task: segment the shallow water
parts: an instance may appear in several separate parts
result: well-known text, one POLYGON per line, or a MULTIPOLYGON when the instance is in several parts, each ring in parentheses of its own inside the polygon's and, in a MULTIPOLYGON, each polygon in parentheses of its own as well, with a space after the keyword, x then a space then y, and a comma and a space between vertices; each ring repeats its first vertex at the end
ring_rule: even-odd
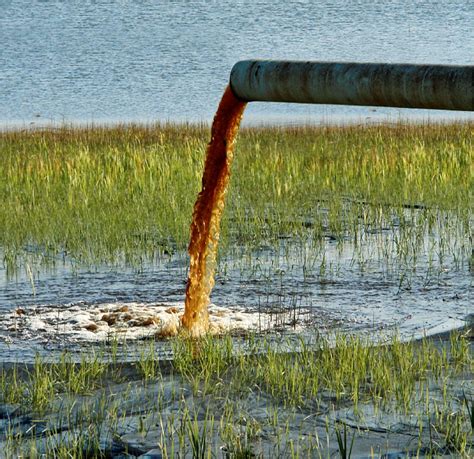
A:
MULTIPOLYGON (((19 0, 0 1, 0 126, 72 122, 149 121, 163 120, 211 121, 232 66, 238 60, 252 58, 343 61, 472 64, 474 9, 470 0, 442 2, 429 0, 377 2, 367 0, 349 1, 211 1, 105 1, 69 2, 58 0, 39 0, 26 3, 19 0)), ((365 121, 378 118, 395 120, 409 116, 437 118, 469 116, 460 112, 425 111, 254 103, 249 107, 244 122, 298 122, 365 121)))
MULTIPOLYGON (((429 261, 428 257, 434 253, 421 249, 417 261, 402 262, 380 258, 375 252, 382 235, 368 235, 357 250, 350 240, 339 244, 329 238, 321 247, 284 240, 279 251, 266 247, 244 251, 221 258, 211 301, 219 307, 244 309, 253 312, 269 314, 271 329, 278 333, 311 335, 316 330, 322 333, 335 330, 373 335, 375 339, 398 332, 403 339, 434 334, 463 326, 472 310, 473 294, 472 286, 473 278, 468 259, 448 246, 449 255, 441 260, 429 261)), ((158 302, 183 305, 187 275, 188 259, 183 255, 176 255, 155 265, 147 265, 138 270, 124 268, 71 269, 67 266, 58 266, 50 272, 38 271, 33 278, 26 273, 19 273, 15 279, 7 280, 5 270, 0 271, 0 313, 5 314, 19 308, 33 312, 37 306, 48 305, 61 311, 73 305, 81 305, 85 309, 113 304, 122 305, 137 303, 147 306, 158 302)), ((6 329, 12 325, 4 320, 0 325, 0 348, 3 359, 12 360, 27 353, 33 357, 35 350, 47 350, 68 345, 68 340, 47 339, 31 330, 27 334, 14 335, 6 329)), ((391 238, 394 234, 389 233, 383 237, 391 238)), ((71 345, 78 340, 70 340, 71 345)))

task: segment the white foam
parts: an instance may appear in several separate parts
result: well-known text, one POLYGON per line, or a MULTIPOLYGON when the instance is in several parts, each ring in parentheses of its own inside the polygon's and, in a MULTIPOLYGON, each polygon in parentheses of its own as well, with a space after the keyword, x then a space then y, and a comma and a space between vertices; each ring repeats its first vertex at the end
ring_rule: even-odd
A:
MULTIPOLYGON (((94 305, 75 304, 65 305, 37 306, 17 309, 0 316, 0 340, 10 346, 31 341, 47 345, 75 343, 99 343, 112 339, 137 340, 145 338, 164 339, 177 335, 181 329, 181 318, 184 312, 184 305, 180 303, 133 303, 106 303, 94 305)), ((310 336, 316 330, 318 335, 344 330, 348 333, 367 334, 373 338, 380 340, 389 339, 396 332, 403 341, 433 335, 466 326, 465 318, 455 317, 444 317, 442 321, 437 317, 427 313, 407 316, 391 326, 384 324, 375 328, 362 320, 345 320, 325 314, 319 310, 317 315, 313 310, 298 310, 298 317, 295 324, 293 311, 289 310, 266 312, 251 310, 241 307, 225 307, 212 304, 209 306, 210 334, 262 332, 273 331, 297 334, 304 332, 304 336, 310 336), (353 330, 347 325, 359 324, 353 330)))
MULTIPOLYGON (((154 337, 158 339, 170 337, 178 334, 181 328, 181 319, 185 306, 181 303, 160 303, 154 304, 132 303, 107 303, 98 305, 40 306, 24 309, 19 308, 4 315, 0 321, 0 327, 14 336, 46 341, 76 341, 99 342, 115 337, 131 340, 154 337)), ((210 334, 219 334, 240 331, 266 331, 278 324, 285 323, 287 313, 271 314, 247 310, 237 307, 223 307, 212 304, 209 306, 210 334)), ((298 330, 297 326, 291 330, 298 330)))

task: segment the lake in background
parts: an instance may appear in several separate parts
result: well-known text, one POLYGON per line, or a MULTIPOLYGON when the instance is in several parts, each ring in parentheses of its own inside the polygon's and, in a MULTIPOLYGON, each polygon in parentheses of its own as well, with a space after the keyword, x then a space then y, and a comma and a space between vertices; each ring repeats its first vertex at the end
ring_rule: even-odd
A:
MULTIPOLYGON (((378 2, 373 0, 293 1, 121 1, 0 0, 0 127, 84 122, 88 123, 174 121, 210 121, 227 82, 232 64, 244 58, 405 63, 471 64, 474 51, 474 2, 470 0, 433 1, 421 0, 398 0, 378 2)), ((255 123, 319 123, 352 121, 361 122, 379 119, 391 121, 408 118, 474 118, 472 114, 457 112, 260 103, 251 103, 244 120, 255 123)))

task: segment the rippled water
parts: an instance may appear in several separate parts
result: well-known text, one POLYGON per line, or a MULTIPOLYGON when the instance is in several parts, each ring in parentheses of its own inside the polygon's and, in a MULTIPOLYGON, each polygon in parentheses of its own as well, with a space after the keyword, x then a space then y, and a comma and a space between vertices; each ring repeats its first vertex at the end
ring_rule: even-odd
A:
MULTIPOLYGON (((379 240, 375 235, 366 239, 363 245, 356 249, 350 240, 341 245, 329 240, 319 249, 306 244, 284 243, 280 251, 264 248, 251 251, 243 250, 240 256, 221 259, 211 300, 219 306, 240 307, 265 313, 286 311, 286 333, 292 333, 291 318, 295 318, 298 324, 323 333, 329 330, 338 330, 369 334, 377 338, 382 334, 399 332, 404 339, 442 332, 465 325, 472 313, 473 291, 472 287, 473 277, 468 258, 448 247, 446 257, 440 262, 436 253, 421 249, 416 262, 389 261, 376 256, 376 247, 379 240), (434 254, 435 262, 428 261, 434 254)), ((52 273, 38 273, 32 279, 27 272, 19 273, 16 280, 0 279, 0 311, 12 311, 16 308, 26 309, 38 305, 52 305, 60 310, 70 304, 97 305, 113 303, 121 304, 135 302, 147 304, 159 302, 183 303, 188 262, 184 255, 176 255, 154 266, 144 266, 139 270, 102 268, 72 271, 67 266, 59 267, 52 273)), ((0 322, 0 352, 4 359, 14 359, 20 354, 32 358, 37 350, 45 351, 43 346, 34 343, 34 333, 29 334, 31 342, 24 342, 5 330, 8 324, 0 322)), ((433 245, 427 240, 426 247, 433 245)))
MULTIPOLYGON (((213 302, 225 306, 245 305, 249 308, 265 310, 286 308, 298 310, 309 308, 315 311, 322 311, 353 326, 371 327, 375 325, 384 327, 402 325, 418 313, 428 327, 432 324, 450 318, 463 319, 470 311, 473 296, 472 285, 473 280, 467 261, 456 267, 449 258, 441 265, 428 266, 425 253, 414 266, 396 263, 391 267, 376 257, 360 260, 349 243, 342 249, 335 243, 327 243, 324 252, 319 253, 310 248, 291 247, 278 254, 269 249, 242 256, 222 260, 212 295, 213 302)), ((83 302, 92 304, 116 302, 183 302, 189 260, 183 256, 177 256, 154 266, 144 266, 142 270, 101 268, 72 272, 66 267, 50 273, 38 273, 33 282, 26 273, 19 273, 18 278, 8 282, 1 278, 0 311, 40 304, 65 304, 83 302)), ((369 241, 365 249, 367 256, 372 252, 369 241)))
MULTIPOLYGON (((94 1, 72 2, 61 0, 2 0, 0 6, 0 125, 39 124, 54 122, 86 122, 176 120, 211 120, 233 64, 239 59, 254 58, 351 61, 470 64, 474 47, 474 5, 472 0, 437 1, 421 0, 398 0, 375 2, 370 0, 298 1, 125 1, 94 1)), ((403 110, 276 104, 252 104, 244 118, 248 121, 267 122, 340 121, 348 119, 365 120, 379 117, 393 119, 410 116, 454 117, 469 116, 461 113, 403 110)))

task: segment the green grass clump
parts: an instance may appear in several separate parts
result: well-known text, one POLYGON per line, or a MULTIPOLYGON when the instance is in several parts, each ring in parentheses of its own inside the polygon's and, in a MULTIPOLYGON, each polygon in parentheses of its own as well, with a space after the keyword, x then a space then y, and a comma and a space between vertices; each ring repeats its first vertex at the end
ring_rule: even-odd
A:
MULTIPOLYGON (((67 352, 56 362, 46 363, 38 357, 32 366, 16 365, 0 372, 0 409, 5 405, 17 407, 22 418, 41 425, 23 429, 16 421, 14 410, 12 420, 0 434, 0 438, 11 457, 22 454, 28 457, 67 457, 68 450, 76 457, 110 457, 112 449, 117 453, 126 451, 119 438, 132 431, 142 440, 149 436, 165 457, 216 457, 219 453, 232 457, 326 457, 336 451, 348 457, 358 449, 358 441, 375 422, 395 416, 418 421, 402 434, 413 437, 406 453, 455 454, 467 458, 474 447, 472 373, 474 366, 471 343, 467 334, 455 333, 442 342, 436 338, 404 343, 395 336, 382 344, 361 338, 339 335, 328 339, 318 338, 312 344, 269 341, 264 338, 247 337, 236 340, 229 337, 207 337, 198 341, 180 337, 172 340, 173 360, 166 365, 160 361, 152 342, 148 342, 138 349, 137 360, 133 365, 120 364, 113 355, 102 354, 100 360, 86 355, 73 359, 67 352), (345 412, 354 412, 353 421, 362 427, 348 425, 345 412), (290 345, 298 348, 298 352, 287 352, 290 345), (266 444, 265 454, 261 451, 262 442, 266 444)), ((383 437, 384 444, 391 439, 383 437)))
POLYGON ((62 393, 71 395, 84 394, 89 394, 99 387, 99 382, 104 376, 107 369, 107 365, 100 356, 93 354, 92 356, 83 354, 77 363, 73 361, 70 353, 64 351, 57 362, 49 363, 36 354, 34 365, 29 368, 15 365, 8 370, 0 369, 0 403, 15 404, 26 404, 36 412, 41 413, 46 409, 57 394, 62 393))
MULTIPOLYGON (((447 125, 410 125, 355 127, 248 128, 242 130, 238 140, 221 240, 224 250, 237 245, 252 246, 267 243, 277 246, 282 236, 317 241, 329 233, 336 238, 350 237, 356 240, 364 230, 376 231, 386 227, 401 229, 397 258, 406 257, 411 245, 417 247, 420 235, 436 229, 461 242, 470 236, 473 182, 472 123, 447 125)), ((166 125, 72 128, 0 133, 0 245, 7 268, 13 270, 36 263, 52 265, 66 259, 73 264, 122 263, 136 265, 184 250, 187 244, 193 204, 199 189, 209 129, 206 125, 166 125)))
POLYGON ((395 336, 387 346, 357 337, 338 335, 333 341, 321 340, 318 349, 300 342, 296 353, 283 353, 271 343, 260 343, 258 351, 247 354, 234 352, 231 341, 225 339, 221 343, 214 338, 206 338, 198 344, 193 341, 176 341, 174 351, 176 370, 191 383, 196 392, 206 393, 217 390, 220 385, 232 384, 237 388, 255 385, 284 405, 299 406, 311 406, 329 395, 337 404, 366 402, 370 400, 385 404, 393 402, 406 412, 410 410, 420 389, 420 384, 429 376, 437 381, 468 369, 472 370, 474 361, 469 350, 469 341, 462 334, 451 334, 451 357, 428 341, 401 343, 395 336), (467 349, 460 355, 456 349, 461 346, 467 349))

